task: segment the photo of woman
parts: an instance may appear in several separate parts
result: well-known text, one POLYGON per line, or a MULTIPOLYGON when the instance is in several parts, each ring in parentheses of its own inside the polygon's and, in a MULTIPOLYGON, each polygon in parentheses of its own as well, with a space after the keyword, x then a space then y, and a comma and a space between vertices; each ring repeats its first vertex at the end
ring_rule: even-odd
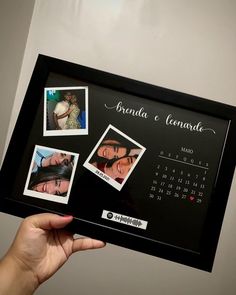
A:
POLYGON ((72 171, 73 166, 71 164, 67 166, 64 165, 50 166, 38 168, 38 171, 32 173, 30 179, 28 189, 31 190, 41 193, 60 196, 66 196, 67 193, 69 188, 72 171))
POLYGON ((68 202, 71 188, 76 167, 79 155, 69 152, 52 148, 41 146, 36 145, 34 151, 24 191, 24 194, 28 196, 34 197, 66 204, 68 202))

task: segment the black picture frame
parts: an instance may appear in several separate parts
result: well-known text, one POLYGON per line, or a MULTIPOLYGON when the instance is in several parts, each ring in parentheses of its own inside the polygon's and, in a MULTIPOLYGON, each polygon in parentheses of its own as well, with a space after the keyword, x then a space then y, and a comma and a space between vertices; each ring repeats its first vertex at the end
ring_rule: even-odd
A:
MULTIPOLYGON (((2 212, 21 217, 43 212, 53 212, 59 214, 73 214, 74 219, 68 229, 76 233, 100 239, 121 246, 203 270, 211 272, 235 167, 236 133, 236 107, 160 87, 44 55, 39 55, 11 138, 1 170, 1 187, 0 208, 2 212), (38 145, 75 153, 79 164, 74 169, 72 192, 68 201, 62 204, 49 199, 33 198, 24 194, 26 179, 30 172, 30 162, 32 165, 33 149, 38 145), (57 88, 73 89, 78 86, 77 92, 88 90, 89 103, 82 97, 87 119, 86 133, 62 135, 56 133, 52 136, 43 134, 45 102, 45 88, 57 88), (111 181, 106 173, 92 172, 83 165, 88 157, 92 158, 92 149, 95 154, 95 147, 110 132, 115 132, 141 150, 134 171, 123 186, 111 181), (175 177, 164 173, 164 169, 176 172, 175 167, 187 175, 184 181, 191 175, 198 175, 195 168, 205 172, 208 170, 208 163, 199 161, 198 155, 198 141, 202 153, 208 157, 213 166, 206 195, 208 201, 197 199, 206 204, 202 211, 191 203, 198 200, 192 195, 187 195, 187 201, 173 200, 175 191, 177 200, 180 195, 176 191, 178 182, 169 196, 159 196, 161 202, 157 201, 158 195, 150 194, 150 186, 160 189, 162 184, 154 179, 159 172, 157 167, 163 160, 161 177, 175 177), (138 188, 146 192, 145 196, 139 195, 139 214, 131 214, 127 209, 127 198, 131 197, 132 201, 137 202, 133 195, 138 194, 138 188), (145 229, 138 229, 138 223, 143 224, 142 209, 153 215, 152 230, 147 235, 145 229), (190 140, 198 136, 195 143, 194 151, 178 142, 183 139, 187 141, 188 135, 190 140), (174 141, 181 151, 173 154, 160 147, 163 141, 166 149, 171 149, 174 141), (108 210, 103 210, 103 214, 107 214, 104 219, 95 218, 99 206, 108 210), (191 216, 203 211, 200 222, 197 226, 191 216), (151 176, 148 181, 148 167, 141 171, 145 161, 149 163, 151 176), (183 230, 180 222, 171 229, 171 223, 181 219, 185 224, 183 230), (175 112, 188 119, 182 121, 175 119, 175 112), (190 175, 184 170, 188 165, 192 169, 190 175), (171 221, 167 220, 168 213, 175 215, 171 221), (217 127, 204 126, 204 120, 217 127), (119 205, 124 207, 120 214, 119 205), (188 219, 191 229, 186 226, 188 219), (119 222, 111 222, 114 217, 119 222), (163 128, 158 126, 154 124, 163 124, 163 128), (165 130, 171 130, 169 136, 165 130), (159 214, 155 218, 155 209, 159 214), (119 200, 120 192, 124 195, 119 200), (195 235, 194 231, 198 231, 199 226, 199 233, 195 235), (96 106, 92 106, 96 98, 96 106), (178 229, 180 234, 174 234, 178 229), (126 106, 122 104, 124 98, 126 106), (194 157, 198 158, 196 163, 194 157)), ((172 184, 170 178, 163 186, 172 184)))

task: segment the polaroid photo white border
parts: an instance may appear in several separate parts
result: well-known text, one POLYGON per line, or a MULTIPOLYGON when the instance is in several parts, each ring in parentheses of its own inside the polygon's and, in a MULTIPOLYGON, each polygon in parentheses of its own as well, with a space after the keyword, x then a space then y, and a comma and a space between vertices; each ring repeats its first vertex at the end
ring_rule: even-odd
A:
POLYGON ((67 204, 69 200, 70 193, 77 165, 79 157, 79 154, 67 151, 54 148, 47 147, 45 146, 35 145, 35 146, 31 162, 25 186, 23 194, 27 196, 55 202, 60 203, 67 204), (34 161, 36 154, 37 149, 43 149, 48 151, 57 152, 61 152, 74 156, 74 160, 73 169, 71 174, 69 187, 66 196, 61 196, 53 195, 45 193, 38 192, 28 189, 30 179, 33 169, 34 165, 34 161))
POLYGON ((134 140, 118 129, 110 124, 109 124, 107 128, 96 145, 83 165, 86 168, 111 185, 115 188, 120 191, 135 168, 142 156, 146 149, 146 148, 141 145, 134 140), (101 143, 106 135, 111 129, 113 130, 137 146, 137 148, 140 148, 141 150, 138 156, 124 180, 120 183, 113 179, 107 175, 90 163, 89 162, 90 160, 93 156, 101 143))
POLYGON ((44 115, 43 124, 43 135, 46 136, 58 136, 77 135, 88 135, 88 118, 89 114, 88 105, 88 86, 80 86, 76 87, 48 87, 44 88, 44 112, 43 117, 44 115), (72 91, 75 90, 83 90, 81 89, 85 90, 85 128, 78 129, 74 129, 54 130, 48 130, 47 127, 47 91, 64 90, 72 91))

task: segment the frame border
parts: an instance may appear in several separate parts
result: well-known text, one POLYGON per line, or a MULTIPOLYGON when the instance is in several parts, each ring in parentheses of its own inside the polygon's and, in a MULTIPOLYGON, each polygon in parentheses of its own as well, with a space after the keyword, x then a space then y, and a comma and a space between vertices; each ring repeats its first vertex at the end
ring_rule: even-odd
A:
MULTIPOLYGON (((213 264, 223 220, 234 172, 236 160, 235 154, 236 146, 235 133, 236 135, 236 107, 168 89, 134 80, 59 59, 43 55, 39 55, 15 126, 2 167, 0 175, 0 180, 3 185, 0 203, 0 211, 21 217, 25 217, 32 214, 50 211, 45 208, 34 206, 21 202, 10 199, 12 185, 8 176, 12 174, 11 162, 14 162, 16 166, 20 164, 20 159, 19 155, 23 150, 31 129, 31 124, 34 120, 34 112, 28 111, 37 109, 44 90, 45 84, 50 72, 54 72, 101 86, 139 96, 151 100, 164 103, 224 119, 229 122, 229 127, 214 189, 211 199, 203 234, 202 241, 204 245, 199 253, 194 252, 137 236, 115 229, 97 224, 84 219, 76 218, 68 228, 73 232, 103 240, 121 246, 200 269, 210 272, 212 271, 213 264), (24 124, 27 117, 28 124, 24 124), (35 89, 40 89, 36 94, 35 89), (34 96, 34 100, 29 98, 34 96)), ((61 212, 53 212, 59 214, 61 212)))

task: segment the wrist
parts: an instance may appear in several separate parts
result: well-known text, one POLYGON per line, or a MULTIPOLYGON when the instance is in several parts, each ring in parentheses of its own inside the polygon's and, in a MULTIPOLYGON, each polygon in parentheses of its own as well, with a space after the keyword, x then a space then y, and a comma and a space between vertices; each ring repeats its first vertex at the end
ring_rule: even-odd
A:
POLYGON ((38 288, 39 284, 37 277, 24 263, 16 257, 11 255, 12 254, 7 254, 0 262, 0 290, 3 290, 0 294, 4 294, 9 295, 7 294, 24 295, 29 295, 33 294, 36 289, 38 288))

